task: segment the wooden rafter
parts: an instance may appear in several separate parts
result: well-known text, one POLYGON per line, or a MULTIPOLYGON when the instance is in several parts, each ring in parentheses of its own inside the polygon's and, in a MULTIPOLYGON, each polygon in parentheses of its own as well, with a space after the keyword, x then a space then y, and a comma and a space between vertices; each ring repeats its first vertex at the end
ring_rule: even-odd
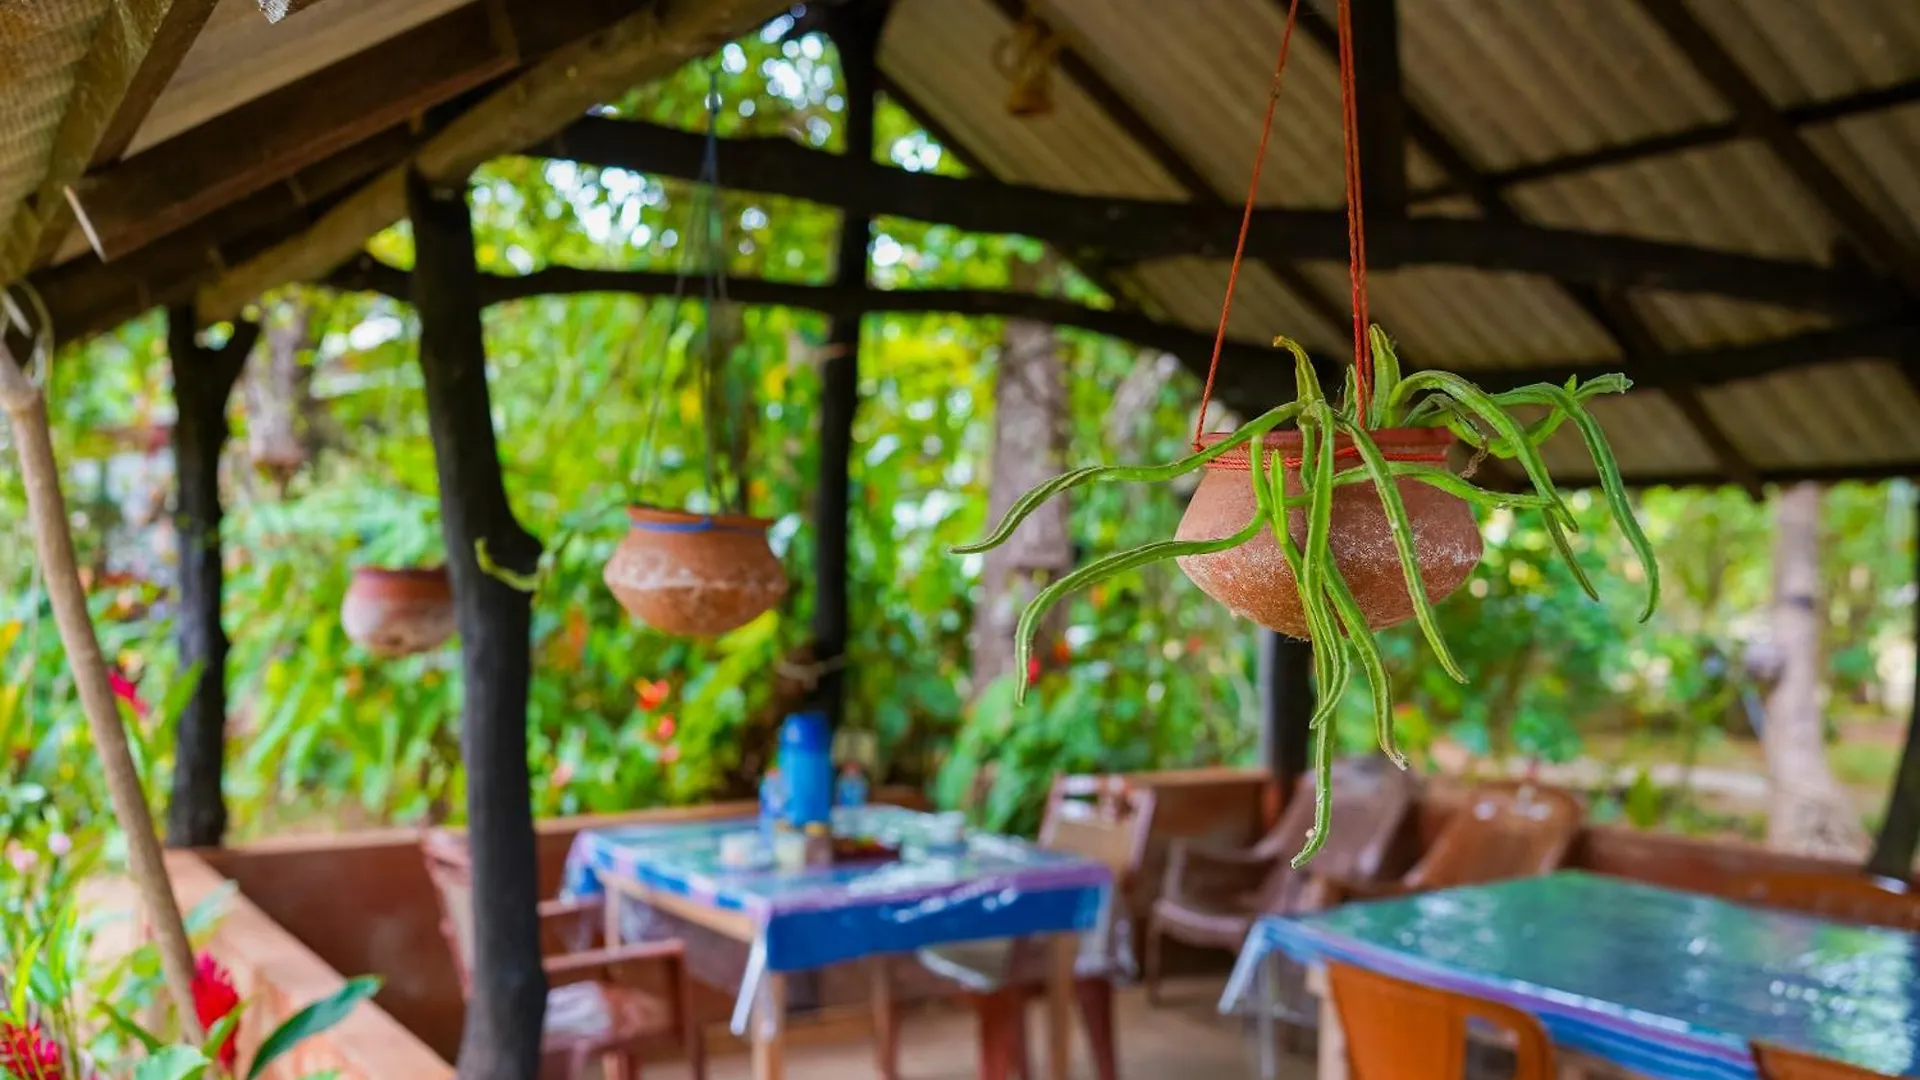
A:
POLYGON ((73 194, 96 250, 107 260, 119 257, 363 139, 551 53, 616 21, 629 7, 606 0, 501 0, 456 8, 147 149, 127 161, 95 170, 73 194))
MULTIPOLYGON (((1568 280, 1568 275, 1554 274, 1564 293, 1610 337, 1621 352, 1629 376, 1661 368, 1669 361, 1655 335, 1622 291, 1612 283, 1588 280, 1568 280)), ((1398 112, 1389 115, 1462 191, 1471 197, 1490 221, 1518 223, 1523 218, 1499 188, 1482 175, 1473 160, 1429 117, 1403 98, 1398 112)), ((1670 386, 1665 392, 1727 476, 1757 498, 1762 493, 1758 475, 1692 388, 1670 386)), ((1322 15, 1307 9, 1301 15, 1301 27, 1324 48, 1338 51, 1337 31, 1322 15)), ((1390 11, 1393 0, 1375 0, 1390 11)))
POLYGON ((1909 295, 1920 299, 1920 254, 1903 243, 1780 113, 1740 63, 1683 4, 1663 0, 1638 0, 1639 7, 1667 36, 1704 79, 1733 109, 1739 126, 1759 138, 1830 219, 1841 234, 1876 268, 1899 281, 1909 295))
MULTIPOLYGON (((1063 44, 1057 58, 1062 73, 1114 124, 1189 197, 1207 206, 1229 205, 1214 184, 1190 162, 1180 150, 1069 42, 1063 44)), ((1344 306, 1290 260, 1276 257, 1254 259, 1337 337, 1344 333, 1350 316, 1344 306)), ((1023 0, 992 0, 999 11, 1011 21, 1017 21, 1023 13, 1023 0)))
MULTIPOLYGON (((1091 308, 1067 300, 999 290, 939 289, 889 290, 735 278, 727 280, 727 296, 744 304, 797 307, 837 315, 858 310, 1034 319, 1128 340, 1178 356, 1203 370, 1212 334, 1132 312, 1091 308)), ((1644 389, 1719 385, 1835 362, 1920 351, 1920 315, 1909 313, 1896 318, 1812 331, 1769 341, 1668 354, 1659 365, 1628 374, 1644 389)), ((676 274, 665 272, 550 267, 524 276, 483 275, 479 288, 484 302, 492 304, 538 296, 599 293, 671 297, 678 285, 676 274)), ((1222 384, 1228 394, 1245 395, 1235 406, 1267 407, 1291 394, 1290 375, 1266 346, 1229 339, 1223 354, 1222 384)), ((1622 369, 1614 358, 1569 358, 1518 367, 1469 371, 1478 386, 1496 392, 1543 381, 1559 383, 1572 376, 1585 380, 1622 369)), ((336 287, 371 291, 404 300, 408 294, 407 274, 363 255, 326 279, 336 287)))
POLYGON ((95 166, 117 159, 123 154, 203 28, 218 0, 173 0, 129 86, 107 125, 91 159, 95 166))
MULTIPOLYGON (((728 187, 786 195, 835 206, 855 198, 879 212, 981 232, 1029 235, 1055 244, 1067 253, 1095 251, 1126 260, 1185 256, 1222 257, 1230 253, 1242 212, 1224 204, 1078 195, 975 177, 954 178, 853 161, 776 137, 722 140, 719 151, 728 187)), ((1425 217, 1369 224, 1369 248, 1390 265, 1437 264, 1534 273, 1571 280, 1721 294, 1803 308, 1872 314, 1891 308, 1899 299, 1875 280, 1843 269, 1631 237, 1532 225, 1515 219, 1477 220, 1425 217)), ((689 180, 698 176, 702 140, 689 132, 638 122, 586 116, 534 152, 689 180)), ((1346 254, 1346 223, 1342 212, 1263 208, 1255 210, 1249 255, 1343 260, 1346 254)))
MULTIPOLYGON (((451 122, 419 147, 410 167, 433 184, 463 183, 470 172, 488 159, 539 143, 593 106, 640 82, 661 76, 786 10, 782 0, 660 0, 604 29, 545 57, 451 122)), ((200 290, 195 304, 203 323, 231 318, 260 293, 285 282, 319 277, 348 258, 372 235, 404 214, 406 168, 397 168, 381 175, 329 211, 311 227, 230 270, 200 290)))

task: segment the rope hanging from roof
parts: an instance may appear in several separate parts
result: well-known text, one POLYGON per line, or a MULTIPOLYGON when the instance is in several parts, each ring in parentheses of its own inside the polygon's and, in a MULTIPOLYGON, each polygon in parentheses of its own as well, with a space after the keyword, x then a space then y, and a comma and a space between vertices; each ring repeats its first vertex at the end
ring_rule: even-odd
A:
MULTIPOLYGON (((1337 24, 1339 73, 1342 113, 1343 159, 1353 333, 1353 361, 1357 376, 1358 415, 1367 416, 1367 400, 1371 390, 1371 325, 1367 286, 1366 250, 1350 0, 1338 0, 1337 24)), ((1201 448, 1250 228, 1259 193, 1259 187, 1297 19, 1300 0, 1291 0, 1270 86, 1258 147, 1248 188, 1195 427, 1193 447, 1201 448)))

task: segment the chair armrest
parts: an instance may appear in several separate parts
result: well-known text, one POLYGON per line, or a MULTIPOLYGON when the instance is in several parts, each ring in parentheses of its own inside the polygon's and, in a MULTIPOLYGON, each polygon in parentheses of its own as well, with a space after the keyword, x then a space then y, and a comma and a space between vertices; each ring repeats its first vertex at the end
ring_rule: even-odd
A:
POLYGON ((1278 857, 1259 855, 1250 850, 1214 848, 1196 844, 1182 837, 1174 840, 1169 849, 1169 859, 1162 885, 1161 897, 1176 902, 1229 897, 1244 894, 1256 887, 1261 879, 1274 870, 1280 861, 1278 857))
POLYGON ((582 916, 601 912, 605 908, 606 898, 602 896, 594 896, 541 901, 538 906, 538 917, 543 921, 561 918, 582 916))
POLYGON ((561 985, 584 980, 602 972, 611 976, 612 969, 626 964, 659 961, 678 961, 684 957, 684 944, 678 940, 642 942, 562 954, 544 959, 542 965, 551 985, 561 985))

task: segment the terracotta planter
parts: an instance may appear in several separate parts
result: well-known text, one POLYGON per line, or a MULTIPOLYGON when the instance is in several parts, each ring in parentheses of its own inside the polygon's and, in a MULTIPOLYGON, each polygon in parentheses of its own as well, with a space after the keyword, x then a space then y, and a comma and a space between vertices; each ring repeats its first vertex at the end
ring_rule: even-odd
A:
MULTIPOLYGON (((1341 486, 1333 494, 1330 546, 1334 559, 1372 628, 1379 629, 1413 619, 1414 609, 1377 488, 1370 482, 1341 486)), ((1192 581, 1230 610, 1261 625, 1299 639, 1310 636, 1294 577, 1269 529, 1237 549, 1176 560, 1192 581)), ((1436 603, 1463 584, 1482 556, 1482 538, 1471 506, 1457 497, 1412 479, 1401 478, 1396 482, 1413 530, 1414 544, 1427 594, 1436 603)), ((1241 449, 1208 464, 1177 531, 1178 540, 1215 539, 1238 533, 1253 518, 1257 508, 1248 470, 1249 456, 1241 449)), ((1404 460, 1443 455, 1456 440, 1444 429, 1397 429, 1371 433, 1388 458, 1404 460)), ((1269 434, 1264 441, 1273 466, 1286 460, 1286 490, 1290 496, 1302 492, 1298 465, 1300 434, 1288 431, 1269 434)), ((1289 517, 1290 532, 1296 543, 1305 544, 1307 526, 1305 510, 1295 509, 1289 517)), ((1358 463, 1348 440, 1341 438, 1338 470, 1358 463)))
POLYGON ((779 603, 789 587, 785 571, 766 540, 770 520, 739 515, 707 515, 637 506, 628 508, 631 528, 604 569, 604 580, 626 611, 657 630, 684 636, 715 636, 738 628, 779 603))
POLYGON ((401 569, 363 567, 355 570, 341 609, 342 626, 349 638, 374 653, 385 656, 401 656, 432 650, 447 642, 456 628, 450 579, 444 567, 401 569))

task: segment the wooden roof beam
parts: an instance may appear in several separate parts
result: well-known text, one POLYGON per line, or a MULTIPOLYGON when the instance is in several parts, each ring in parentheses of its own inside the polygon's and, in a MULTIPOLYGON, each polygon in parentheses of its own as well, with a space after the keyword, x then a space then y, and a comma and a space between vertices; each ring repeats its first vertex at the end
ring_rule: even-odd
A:
POLYGON ((1897 280, 1909 295, 1920 299, 1920 255, 1903 243, 1780 113, 1760 87, 1733 56, 1692 13, 1686 4, 1667 0, 1638 0, 1639 9, 1661 29, 1704 79, 1733 108, 1739 128, 1763 141, 1808 195, 1820 206, 1840 233, 1877 269, 1897 280))
POLYGON ((610 0, 501 0, 456 8, 143 151, 124 162, 96 170, 73 189, 73 199, 96 252, 107 260, 119 257, 394 124, 402 122, 617 21, 631 6, 610 0))
MULTIPOLYGON (((1668 361, 1654 333, 1619 289, 1609 282, 1588 280, 1567 281, 1569 275, 1555 274, 1567 296, 1604 330, 1622 352, 1622 369, 1639 384, 1645 384, 1644 373, 1661 371, 1668 361)), ((1481 173, 1468 155, 1432 119, 1403 99, 1397 120, 1418 145, 1462 191, 1469 195, 1490 220, 1517 224, 1523 218, 1498 186, 1481 173)), ((1667 395, 1726 473, 1756 498, 1762 493, 1757 473, 1691 388, 1670 387, 1667 395)), ((1302 27, 1323 47, 1338 53, 1338 31, 1318 13, 1307 9, 1301 16, 1302 27)), ((1360 35, 1359 16, 1356 12, 1354 34, 1360 35)))
MULTIPOLYGON (((390 170, 347 198, 304 231, 236 267, 201 289, 195 305, 203 324, 233 318, 258 294, 284 282, 317 278, 351 257, 371 235, 405 215, 405 176, 411 167, 433 184, 464 184, 471 171, 487 160, 545 140, 593 106, 633 86, 668 73, 786 10, 788 0, 659 0, 588 37, 556 51, 491 94, 426 141, 409 165, 390 170)), ((630 2, 613 5, 631 11, 630 2)))
MULTIPOLYGON (((903 170, 811 149, 777 136, 720 141, 721 170, 728 187, 786 195, 835 206, 854 198, 878 213, 940 223, 976 232, 1027 235, 1056 244, 1069 256, 1091 250, 1129 259, 1230 255, 1242 212, 1232 206, 1070 194, 975 177, 955 178, 903 170)), ((1806 309, 1873 315, 1896 305, 1901 299, 1871 279, 1837 268, 1610 234, 1542 227, 1514 220, 1415 219, 1376 222, 1369 230, 1369 247, 1393 265, 1430 264, 1533 273, 1575 281, 1724 295, 1806 309)), ((698 176, 703 141, 697 134, 640 122, 584 117, 532 153, 692 180, 698 176)), ((1257 208, 1247 250, 1251 257, 1345 259, 1347 239, 1343 212, 1257 208)))
MULTIPOLYGON (((1091 100, 1104 116, 1129 137, 1167 176, 1193 199, 1208 205, 1229 205, 1211 181, 1070 43, 1065 43, 1057 56, 1060 71, 1091 100)), ((1351 317, 1345 305, 1322 288, 1299 267, 1283 258, 1257 258, 1253 260, 1276 278, 1310 312, 1337 335, 1345 336, 1351 317)), ((1026 13, 1026 0, 992 0, 996 8, 1011 22, 1017 22, 1026 13)))
MULTIPOLYGON (((1032 319, 1133 341, 1203 364, 1212 343, 1212 334, 1130 312, 1090 308, 1067 300, 1003 290, 877 289, 862 286, 814 285, 749 278, 731 278, 725 283, 729 297, 741 303, 796 307, 836 315, 858 310, 1032 319)), ((1920 350, 1920 315, 1909 314, 1749 344, 1668 354, 1659 366, 1628 374, 1640 389, 1712 386, 1851 359, 1909 355, 1920 350)), ((588 269, 554 266, 526 275, 482 275, 480 292, 488 305, 539 296, 590 293, 675 296, 677 276, 669 272, 588 269)), ((1268 346, 1229 339, 1223 356, 1222 381, 1252 401, 1270 404, 1292 394, 1290 366, 1274 363, 1276 353, 1268 346)), ((1500 369, 1463 369, 1477 384, 1494 393, 1540 382, 1563 383, 1570 375, 1584 380, 1622 370, 1615 358, 1579 358, 1500 369)), ((409 295, 408 274, 363 255, 325 279, 336 287, 377 292, 404 301, 409 295)))
MULTIPOLYGON (((1749 131, 1736 121, 1700 125, 1628 142, 1598 147, 1485 173, 1485 179, 1499 189, 1716 146, 1748 137, 1749 131)), ((1885 86, 1778 109, 1780 120, 1796 129, 1920 103, 1920 77, 1885 86)), ((1415 192, 1416 204, 1464 193, 1460 186, 1450 180, 1415 192)))

